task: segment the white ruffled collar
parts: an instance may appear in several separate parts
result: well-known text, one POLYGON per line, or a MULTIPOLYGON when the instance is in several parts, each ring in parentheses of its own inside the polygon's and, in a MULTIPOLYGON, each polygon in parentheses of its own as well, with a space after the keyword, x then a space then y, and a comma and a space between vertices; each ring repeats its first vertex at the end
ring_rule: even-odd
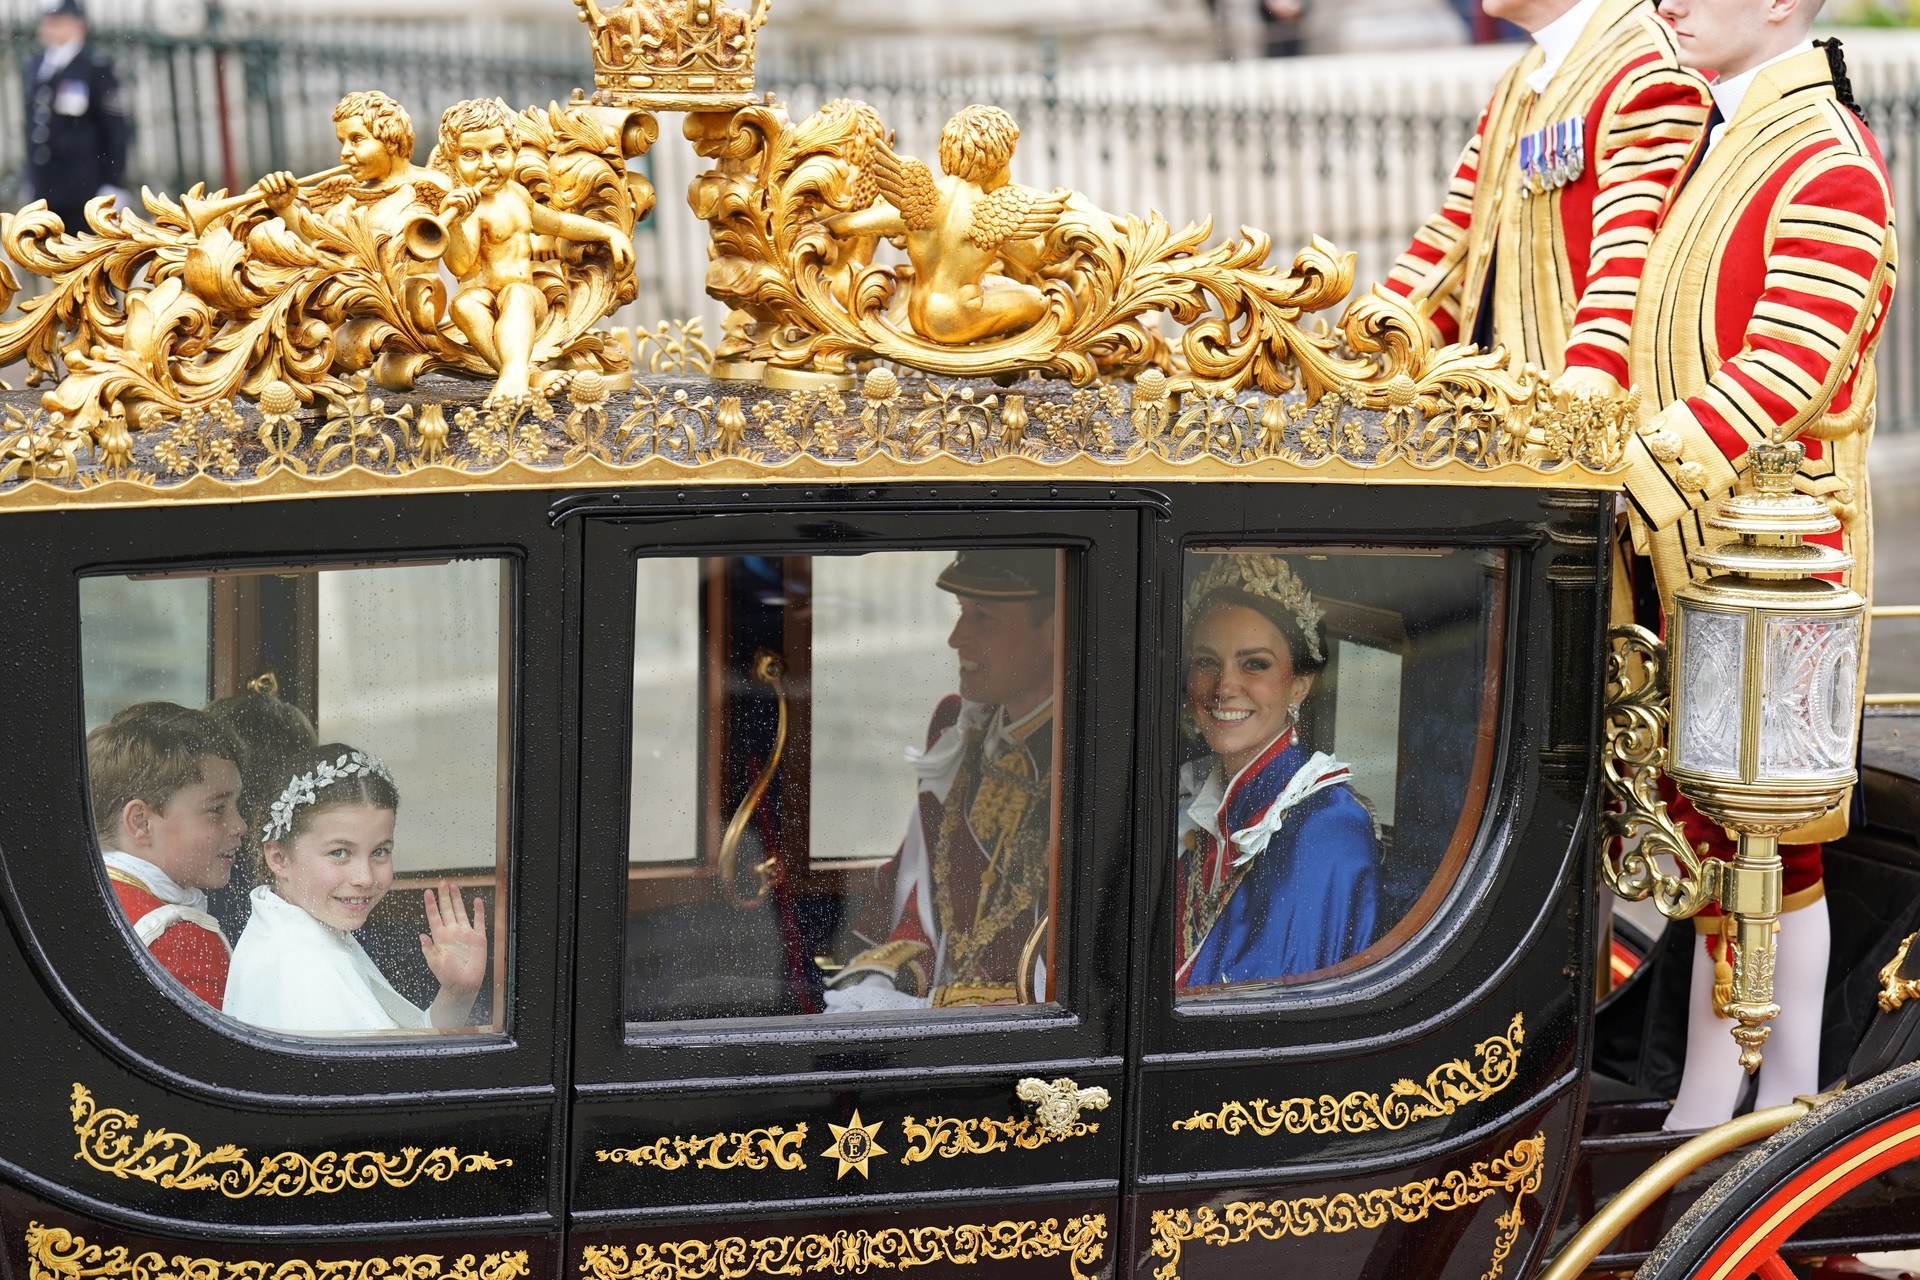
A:
POLYGON ((119 850, 103 850, 103 861, 106 866, 136 880, 155 897, 168 904, 187 907, 205 913, 208 908, 208 894, 203 890, 179 885, 161 868, 146 860, 119 850))
POLYGON ((1017 721, 1009 722, 1003 707, 963 700, 959 717, 925 749, 910 748, 905 753, 906 760, 916 773, 921 791, 927 792, 944 801, 957 775, 967 742, 977 733, 985 734, 983 755, 994 756, 1018 744, 1032 727, 1052 713, 1054 699, 1049 698, 1017 721))
MULTIPOLYGON (((1351 767, 1325 752, 1314 752, 1296 772, 1273 802, 1250 824, 1233 832, 1230 840, 1239 853, 1232 865, 1239 868, 1266 850, 1291 809, 1318 792, 1350 781, 1351 767)), ((1217 755, 1195 763, 1208 768, 1186 809, 1187 819, 1217 842, 1224 837, 1222 819, 1226 802, 1235 785, 1266 758, 1276 743, 1292 735, 1291 727, 1263 747, 1256 757, 1229 780, 1217 755)))

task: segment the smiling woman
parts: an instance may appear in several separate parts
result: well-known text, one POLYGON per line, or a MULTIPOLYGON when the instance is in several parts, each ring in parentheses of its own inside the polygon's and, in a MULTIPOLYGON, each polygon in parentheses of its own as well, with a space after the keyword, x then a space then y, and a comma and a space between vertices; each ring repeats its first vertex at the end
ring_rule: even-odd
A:
POLYGON ((1432 917, 1469 853, 1483 799, 1473 779, 1484 772, 1489 710, 1498 690, 1488 658, 1497 653, 1502 564, 1449 551, 1301 550, 1284 555, 1260 548, 1204 548, 1189 552, 1183 612, 1182 745, 1177 804, 1175 987, 1183 998, 1250 993, 1326 981, 1370 967, 1410 942, 1432 917))

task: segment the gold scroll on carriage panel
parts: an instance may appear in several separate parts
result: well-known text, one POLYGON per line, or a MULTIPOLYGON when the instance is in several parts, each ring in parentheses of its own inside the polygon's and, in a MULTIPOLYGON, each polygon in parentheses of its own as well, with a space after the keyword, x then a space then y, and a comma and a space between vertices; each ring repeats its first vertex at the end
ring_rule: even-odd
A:
POLYGON ((411 125, 400 106, 375 91, 350 96, 335 113, 344 171, 272 176, 237 196, 142 194, 145 217, 97 200, 72 235, 40 205, 0 221, 0 242, 21 267, 52 282, 0 328, 0 363, 25 358, 42 375, 64 375, 42 403, 61 418, 45 433, 125 463, 127 434, 282 387, 335 413, 367 384, 405 390, 427 371, 491 379, 494 406, 533 404, 579 378, 619 388, 630 373, 626 353, 595 325, 634 293, 631 232, 653 206, 653 190, 626 166, 657 139, 656 111, 687 111, 684 133, 712 167, 695 177, 688 200, 710 229, 708 291, 731 309, 714 370, 787 390, 848 391, 858 364, 960 378, 1055 377, 1082 388, 1100 378, 1142 377, 1152 402, 1204 408, 1209 433, 1220 405, 1257 415, 1265 439, 1325 403, 1384 416, 1406 455, 1479 467, 1616 469, 1629 431, 1624 404, 1566 398, 1500 353, 1436 345, 1423 318, 1379 293, 1351 299, 1355 258, 1316 238, 1288 262, 1273 263, 1270 239, 1252 228, 1214 244, 1210 226, 1104 211, 1081 193, 1011 181, 1019 125, 997 107, 970 105, 946 123, 934 165, 900 152, 880 115, 864 103, 836 100, 801 120, 753 92, 757 40, 770 0, 573 0, 594 54, 595 94, 515 114, 493 99, 471 99, 448 109, 429 165, 412 166, 411 125), (1343 303, 1332 328, 1311 317, 1343 303))

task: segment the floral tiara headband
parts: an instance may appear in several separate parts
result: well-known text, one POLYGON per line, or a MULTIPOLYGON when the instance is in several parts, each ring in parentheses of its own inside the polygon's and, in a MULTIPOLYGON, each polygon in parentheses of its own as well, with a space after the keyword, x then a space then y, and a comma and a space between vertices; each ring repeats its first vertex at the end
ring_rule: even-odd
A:
POLYGON ((262 841, 273 841, 290 832, 295 811, 303 805, 316 803, 320 790, 348 778, 359 776, 378 777, 397 790, 397 784, 390 770, 380 758, 368 752, 354 750, 342 754, 332 761, 322 760, 313 771, 293 777, 271 807, 269 821, 262 830, 262 841))
POLYGON ((1212 564, 1186 594, 1183 623, 1190 634, 1207 598, 1223 590, 1236 590, 1277 603, 1291 615, 1301 631, 1311 657, 1318 662, 1322 657, 1319 628, 1324 612, 1281 557, 1264 553, 1229 553, 1212 556, 1212 564))

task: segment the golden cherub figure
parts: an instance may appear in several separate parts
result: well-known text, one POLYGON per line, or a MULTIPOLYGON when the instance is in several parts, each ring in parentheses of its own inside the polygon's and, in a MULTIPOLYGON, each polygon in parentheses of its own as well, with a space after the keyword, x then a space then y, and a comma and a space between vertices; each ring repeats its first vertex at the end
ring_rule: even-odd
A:
POLYGON ((825 226, 840 237, 902 236, 913 271, 907 310, 908 323, 921 338, 944 344, 965 344, 1027 329, 1047 313, 1048 301, 1040 289, 995 273, 1013 245, 1041 238, 1058 223, 1072 196, 1061 188, 1046 193, 1011 182, 1010 165, 1020 130, 1009 114, 993 106, 972 105, 953 115, 943 127, 938 151, 945 176, 937 179, 922 161, 897 155, 882 137, 872 138, 862 165, 887 202, 827 218, 825 226))
POLYGON ((411 163, 415 140, 413 123, 403 106, 380 91, 351 92, 337 104, 333 116, 342 165, 349 176, 329 181, 309 198, 300 189, 299 181, 289 172, 270 173, 257 184, 267 204, 293 229, 313 240, 312 218, 317 216, 338 226, 357 213, 363 214, 375 233, 383 239, 400 235, 414 217, 434 211, 449 185, 447 177, 411 163))
POLYGON ((512 401, 535 390, 534 347, 549 314, 548 302, 533 276, 534 235, 605 245, 617 274, 631 269, 634 249, 628 236, 613 226, 541 204, 513 175, 520 139, 513 115, 496 100, 476 99, 456 103, 441 117, 438 152, 459 183, 440 205, 447 233, 444 263, 463 287, 450 306, 453 320, 477 352, 499 374, 490 402, 512 401))

